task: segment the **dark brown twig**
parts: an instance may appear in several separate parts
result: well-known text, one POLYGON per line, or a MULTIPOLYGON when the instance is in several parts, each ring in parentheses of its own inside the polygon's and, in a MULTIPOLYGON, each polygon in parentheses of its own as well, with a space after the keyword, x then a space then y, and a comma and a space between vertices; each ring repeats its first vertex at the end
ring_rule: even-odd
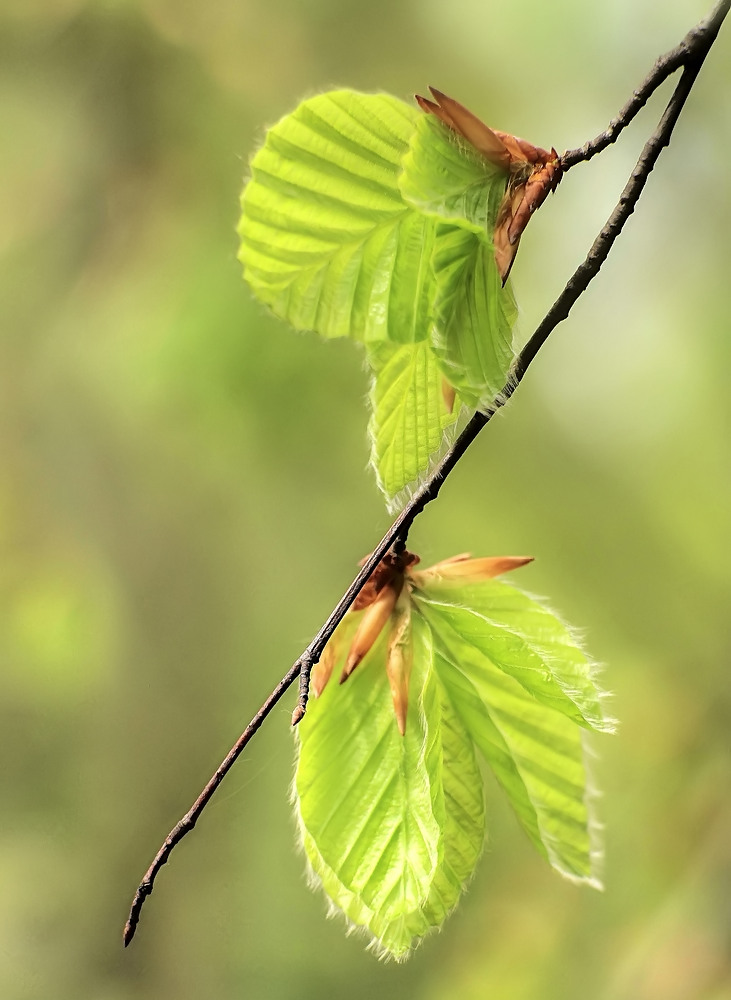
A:
POLYGON ((136 891, 123 935, 125 947, 133 938, 145 899, 152 891, 157 874, 178 842, 191 830, 218 786, 271 711, 299 675, 300 680, 298 701, 292 716, 292 724, 296 725, 306 712, 311 669, 318 661, 329 639, 383 557, 392 547, 403 548, 414 519, 437 497, 446 478, 482 429, 513 394, 548 336, 568 315, 574 304, 600 270, 621 230, 632 213, 663 148, 668 145, 674 127, 704 60, 731 6, 731 0, 720 0, 707 18, 689 32, 678 46, 658 60, 648 77, 605 131, 579 149, 567 152, 561 159, 564 170, 589 159, 611 144, 669 75, 682 68, 683 72, 656 130, 646 144, 613 212, 592 246, 584 262, 580 265, 517 358, 510 379, 492 410, 474 414, 435 470, 394 521, 314 639, 273 690, 229 752, 190 809, 168 835, 136 891))
POLYGON ((560 157, 564 173, 579 163, 587 161, 615 142, 621 133, 644 107, 648 100, 667 78, 680 68, 687 68, 696 63, 698 70, 714 41, 731 5, 731 0, 720 0, 708 16, 692 29, 688 33, 675 48, 659 57, 650 73, 621 110, 604 131, 578 149, 567 151, 560 157))

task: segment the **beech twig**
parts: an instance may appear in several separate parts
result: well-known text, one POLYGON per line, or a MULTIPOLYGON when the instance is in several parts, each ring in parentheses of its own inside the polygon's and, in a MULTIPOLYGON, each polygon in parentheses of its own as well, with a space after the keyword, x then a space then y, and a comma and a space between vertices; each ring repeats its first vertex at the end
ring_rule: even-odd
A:
POLYGON ((571 308, 600 270, 621 230, 632 213, 661 152, 669 143, 672 132, 701 67, 731 6, 731 0, 719 0, 707 18, 694 27, 676 47, 658 59, 650 73, 606 130, 580 148, 565 152, 560 159, 564 172, 596 155, 612 144, 666 79, 681 68, 682 74, 656 129, 644 147, 615 208, 593 244, 584 262, 580 265, 516 359, 510 378, 492 409, 474 414, 424 485, 417 491, 389 528, 311 643, 276 686, 229 752, 190 809, 167 836, 135 893, 123 936, 125 947, 133 939, 145 899, 152 891, 156 876, 178 842, 191 830, 216 789, 246 746, 295 679, 299 676, 299 694, 291 724, 296 725, 304 716, 308 699, 310 674, 329 639, 383 557, 392 547, 403 548, 414 520, 439 493, 444 481, 482 429, 514 393, 540 349, 556 326, 567 318, 571 308))

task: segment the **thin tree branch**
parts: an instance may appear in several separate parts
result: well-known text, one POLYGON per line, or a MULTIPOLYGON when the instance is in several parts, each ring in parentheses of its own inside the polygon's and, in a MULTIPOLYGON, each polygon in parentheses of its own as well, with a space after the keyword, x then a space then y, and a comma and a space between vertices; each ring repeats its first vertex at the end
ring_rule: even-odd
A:
POLYGON ((540 349, 556 326, 566 319, 572 307, 599 271, 619 234, 633 211, 662 149, 668 145, 672 132, 701 67, 731 6, 731 0, 719 0, 710 15, 689 32, 678 46, 659 59, 646 79, 605 131, 579 149, 566 152, 561 159, 564 171, 596 155, 612 143, 669 75, 682 68, 683 72, 656 130, 646 144, 612 214, 594 242, 584 262, 580 265, 516 359, 510 378, 491 410, 474 414, 429 478, 394 521, 313 640, 273 690, 229 752, 190 809, 167 836, 135 893, 123 936, 125 947, 133 939, 145 899, 152 892, 155 878, 176 845, 193 827, 218 786, 269 714, 299 675, 299 699, 291 718, 295 726, 305 715, 311 669, 318 661, 329 639, 381 560, 391 548, 402 549, 414 520, 438 495, 446 478, 493 415, 511 398, 540 349))
POLYGON ((578 149, 566 151, 561 158, 564 173, 579 163, 589 160, 614 142, 635 117, 665 80, 677 70, 697 62, 699 68, 714 41, 731 5, 731 0, 719 0, 708 16, 691 30, 676 47, 658 58, 652 70, 630 99, 604 131, 578 149))

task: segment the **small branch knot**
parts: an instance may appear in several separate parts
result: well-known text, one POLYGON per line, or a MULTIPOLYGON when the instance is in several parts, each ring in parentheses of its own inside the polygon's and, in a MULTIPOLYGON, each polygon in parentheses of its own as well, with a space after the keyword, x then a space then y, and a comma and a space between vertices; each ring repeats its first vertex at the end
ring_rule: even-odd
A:
POLYGON ((308 649, 300 659, 299 690, 297 703, 291 717, 291 726, 295 726, 305 717, 308 702, 311 671, 318 659, 308 649))

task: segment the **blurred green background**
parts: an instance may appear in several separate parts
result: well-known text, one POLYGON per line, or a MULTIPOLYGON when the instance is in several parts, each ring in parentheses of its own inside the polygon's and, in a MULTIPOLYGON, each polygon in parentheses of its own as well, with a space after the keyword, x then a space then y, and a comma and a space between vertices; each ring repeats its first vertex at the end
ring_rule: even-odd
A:
MULTIPOLYGON (((431 562, 467 548, 478 554, 533 553, 537 561, 517 578, 585 629, 588 648, 603 664, 621 731, 593 743, 607 851, 603 895, 565 883, 535 855, 493 785, 489 793, 490 840, 472 887, 454 917, 403 966, 378 964, 305 886, 288 800, 293 757, 289 696, 277 709, 160 878, 131 949, 122 951, 121 931, 133 890, 161 841, 274 684, 319 626, 389 521, 366 465, 365 375, 355 346, 292 333, 254 303, 240 278, 235 233, 240 185, 264 129, 309 93, 338 85, 408 96, 432 83, 463 101, 492 125, 560 149, 579 145, 604 127, 659 56, 705 13, 709 0, 578 2, 207 0, 4 0, 0 12, 0 300, 0 754, 0 995, 8 1000, 185 1000, 202 997, 509 1000, 722 1000, 730 997, 731 823, 729 733, 729 309, 731 113, 731 25, 726 25, 637 212, 596 283, 545 348, 510 407, 486 430, 412 534, 411 547, 431 562)), ((609 213, 668 92, 668 87, 614 149, 571 173, 528 230, 514 272, 524 339, 543 315, 609 213)))

